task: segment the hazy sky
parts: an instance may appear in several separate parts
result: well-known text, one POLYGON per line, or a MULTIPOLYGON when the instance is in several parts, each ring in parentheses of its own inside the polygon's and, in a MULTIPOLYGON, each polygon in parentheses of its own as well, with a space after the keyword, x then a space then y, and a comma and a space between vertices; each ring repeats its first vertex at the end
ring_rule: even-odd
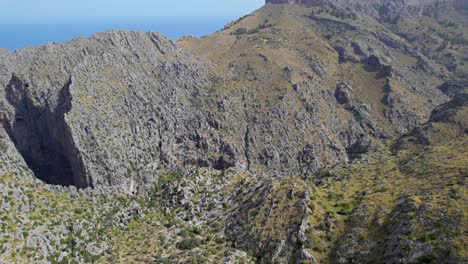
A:
POLYGON ((222 17, 236 17, 249 13, 263 5, 264 0, 170 0, 166 1, 162 0, 53 0, 0 0, 0 21, 7 22, 50 21, 77 20, 114 20, 170 18, 222 17))
POLYGON ((239 17, 250 13, 264 5, 264 0, 124 0, 0 0, 0 47, 14 50, 32 45, 40 45, 51 42, 64 42, 79 36, 89 36, 95 33, 115 29, 143 30, 147 31, 151 30, 159 32, 174 39, 187 35, 204 36, 223 28, 225 24, 239 17))

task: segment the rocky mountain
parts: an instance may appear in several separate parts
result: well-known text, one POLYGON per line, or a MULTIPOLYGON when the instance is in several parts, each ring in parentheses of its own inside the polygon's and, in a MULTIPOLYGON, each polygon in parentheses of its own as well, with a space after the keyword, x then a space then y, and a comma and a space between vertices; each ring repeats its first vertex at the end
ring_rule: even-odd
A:
POLYGON ((95 35, 89 39, 76 39, 69 43, 30 48, 19 51, 5 58, 2 82, 4 88, 5 128, 32 169, 41 178, 48 182, 79 187, 124 184, 131 179, 141 181, 153 173, 154 169, 166 165, 173 169, 179 164, 197 163, 196 157, 205 155, 197 145, 197 131, 209 130, 203 113, 198 107, 200 89, 209 82, 205 64, 166 38, 156 33, 114 31, 95 35))
POLYGON ((35 178, 6 136, 1 137, 2 154, 0 163, 2 192, 0 196, 2 207, 0 214, 0 257, 4 262, 99 263, 129 262, 144 263, 165 262, 254 263, 464 263, 466 259, 466 182, 467 150, 466 129, 468 105, 465 93, 433 111, 431 121, 384 148, 343 165, 324 169, 315 175, 277 178, 233 171, 224 172, 202 168, 181 173, 159 173, 159 181, 146 196, 133 197, 109 188, 79 189, 44 184, 35 178), (443 115, 452 116, 441 122, 436 118, 443 115))
POLYGON ((272 0, 259 10, 233 22, 214 34, 200 38, 186 37, 175 42, 155 32, 110 31, 60 44, 31 47, 13 52, 0 51, 0 189, 4 190, 0 197, 0 262, 86 263, 91 262, 160 263, 169 262, 250 263, 465 263, 466 257, 467 96, 468 84, 468 6, 462 0, 366 1, 317 0, 293 1, 272 0))

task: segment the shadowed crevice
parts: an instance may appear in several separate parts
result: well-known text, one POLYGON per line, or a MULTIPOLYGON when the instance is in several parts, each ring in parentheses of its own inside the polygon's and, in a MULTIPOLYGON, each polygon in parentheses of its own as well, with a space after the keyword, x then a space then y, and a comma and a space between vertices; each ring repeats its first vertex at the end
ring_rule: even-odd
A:
POLYGON ((15 109, 15 115, 14 119, 7 123, 5 127, 10 137, 28 165, 38 178, 50 184, 66 186, 75 186, 81 188, 92 187, 92 183, 89 182, 85 176, 81 160, 75 148, 71 134, 64 118, 66 113, 70 111, 71 107, 71 96, 69 90, 71 83, 71 79, 63 86, 58 95, 59 99, 55 107, 51 106, 48 101, 41 107, 34 103, 34 100, 44 100, 44 98, 33 98, 29 90, 29 84, 13 74, 12 78, 6 88, 6 97, 8 101, 15 109))

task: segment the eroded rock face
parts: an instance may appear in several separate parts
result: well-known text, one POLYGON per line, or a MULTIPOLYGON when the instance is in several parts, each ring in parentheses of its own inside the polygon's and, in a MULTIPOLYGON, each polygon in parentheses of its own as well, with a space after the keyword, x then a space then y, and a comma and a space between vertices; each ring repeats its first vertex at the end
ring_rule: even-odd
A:
POLYGON ((448 102, 439 106, 433 110, 430 119, 430 123, 420 127, 401 137, 393 147, 393 151, 397 151, 401 149, 406 149, 418 145, 426 145, 437 144, 449 138, 457 138, 466 136, 468 132, 467 128, 468 126, 468 93, 458 93, 448 102))
POLYGON ((204 64, 166 38, 154 33, 113 31, 96 35, 89 39, 78 39, 66 44, 50 45, 22 50, 5 58, 2 83, 5 99, 2 103, 5 117, 4 126, 30 166, 39 176, 49 182, 84 187, 99 185, 127 184, 131 179, 139 183, 151 181, 153 171, 161 167, 176 169, 192 165, 199 166, 215 166, 218 157, 209 157, 209 153, 217 152, 219 144, 208 140, 215 140, 214 135, 205 140, 201 135, 212 134, 213 130, 206 115, 200 111, 200 88, 207 83, 207 75, 204 64))
POLYGON ((459 0, 431 0, 427 1, 421 0, 383 0, 368 0, 364 1, 348 0, 266 0, 266 4, 296 4, 310 6, 324 6, 336 8, 346 8, 350 10, 352 9, 372 15, 384 22, 394 24, 398 23, 405 16, 421 16, 423 15, 438 18, 444 14, 452 8, 463 9, 467 8, 466 2, 459 0))
POLYGON ((468 79, 453 79, 445 82, 438 88, 447 95, 451 97, 453 97, 458 94, 464 93, 468 93, 468 79))
MULTIPOLYGON (((210 63, 202 61, 171 41, 155 33, 113 31, 98 34, 88 39, 82 38, 63 44, 55 44, 21 50, 4 58, 0 72, 3 98, 1 102, 3 125, 36 176, 50 183, 88 187, 104 185, 119 185, 128 190, 147 186, 158 178, 154 176, 158 170, 185 170, 192 167, 205 167, 223 170, 233 167, 240 170, 283 176, 313 173, 323 167, 355 156, 346 148, 359 149, 355 145, 369 130, 359 127, 360 122, 371 122, 368 117, 369 107, 356 104, 351 107, 356 114, 356 120, 349 124, 335 116, 327 126, 317 124, 322 122, 317 113, 337 108, 333 93, 322 93, 315 85, 308 82, 299 83, 294 87, 299 98, 284 93, 275 96, 275 103, 257 101, 260 93, 273 94, 267 83, 239 89, 233 97, 213 97, 209 91, 223 85, 209 73, 210 63), (326 135, 337 133, 329 131, 343 131, 344 142, 326 135), (316 101, 308 100, 312 94, 316 101), (304 101, 298 104, 297 99, 304 101), (283 120, 292 119, 289 123, 283 120)), ((234 78, 245 79, 249 71, 246 63, 240 60, 232 69, 234 78)), ((321 74, 320 65, 316 64, 317 72, 321 74)), ((256 79, 263 78, 254 71, 256 79)))

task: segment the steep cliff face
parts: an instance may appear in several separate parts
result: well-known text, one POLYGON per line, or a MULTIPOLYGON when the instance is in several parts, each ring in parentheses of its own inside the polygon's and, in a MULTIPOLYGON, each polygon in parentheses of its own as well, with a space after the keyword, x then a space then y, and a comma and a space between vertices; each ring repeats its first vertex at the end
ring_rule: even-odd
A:
POLYGON ((92 186, 85 172, 77 150, 73 141, 70 129, 64 120, 65 114, 71 109, 70 90, 71 80, 63 85, 65 86, 59 90, 57 106, 53 109, 50 105, 35 105, 33 99, 27 96, 29 85, 13 74, 11 79, 6 88, 6 98, 10 104, 14 107, 14 118, 11 123, 7 121, 5 125, 6 132, 10 135, 15 143, 18 150, 22 153, 24 158, 36 175, 43 180, 50 183, 64 185, 73 185, 81 187, 92 186))
POLYGON ((3 77, 5 115, 4 126, 31 167, 40 177, 48 182, 83 187, 101 185, 120 185, 132 181, 140 183, 153 180, 152 175, 157 168, 179 169, 191 165, 215 166, 216 159, 209 156, 201 145, 200 135, 213 133, 207 117, 200 109, 200 90, 208 81, 205 64, 201 62, 169 40, 156 33, 115 31, 95 35, 89 39, 77 39, 67 44, 52 44, 42 47, 21 50, 5 58, 3 77))
POLYGON ((83 187, 103 185, 143 186, 156 180, 155 173, 160 170, 183 170, 193 167, 205 167, 223 170, 231 168, 276 176, 287 176, 313 174, 322 168, 355 159, 378 146, 381 142, 406 132, 427 121, 432 109, 449 98, 436 87, 453 75, 464 73, 465 45, 456 38, 451 45, 437 46, 438 41, 463 33, 460 28, 450 28, 450 35, 441 35, 432 46, 427 46, 425 37, 411 28, 401 28, 401 38, 393 27, 376 20, 375 12, 353 2, 319 3, 312 5, 268 5, 251 15, 206 38, 184 38, 177 44, 156 33, 117 31, 101 33, 89 38, 79 38, 67 43, 28 48, 14 53, 3 52, 0 56, 0 106, 2 124, 33 171, 46 182, 83 187), (333 8, 329 4, 350 7, 347 9, 333 8))

